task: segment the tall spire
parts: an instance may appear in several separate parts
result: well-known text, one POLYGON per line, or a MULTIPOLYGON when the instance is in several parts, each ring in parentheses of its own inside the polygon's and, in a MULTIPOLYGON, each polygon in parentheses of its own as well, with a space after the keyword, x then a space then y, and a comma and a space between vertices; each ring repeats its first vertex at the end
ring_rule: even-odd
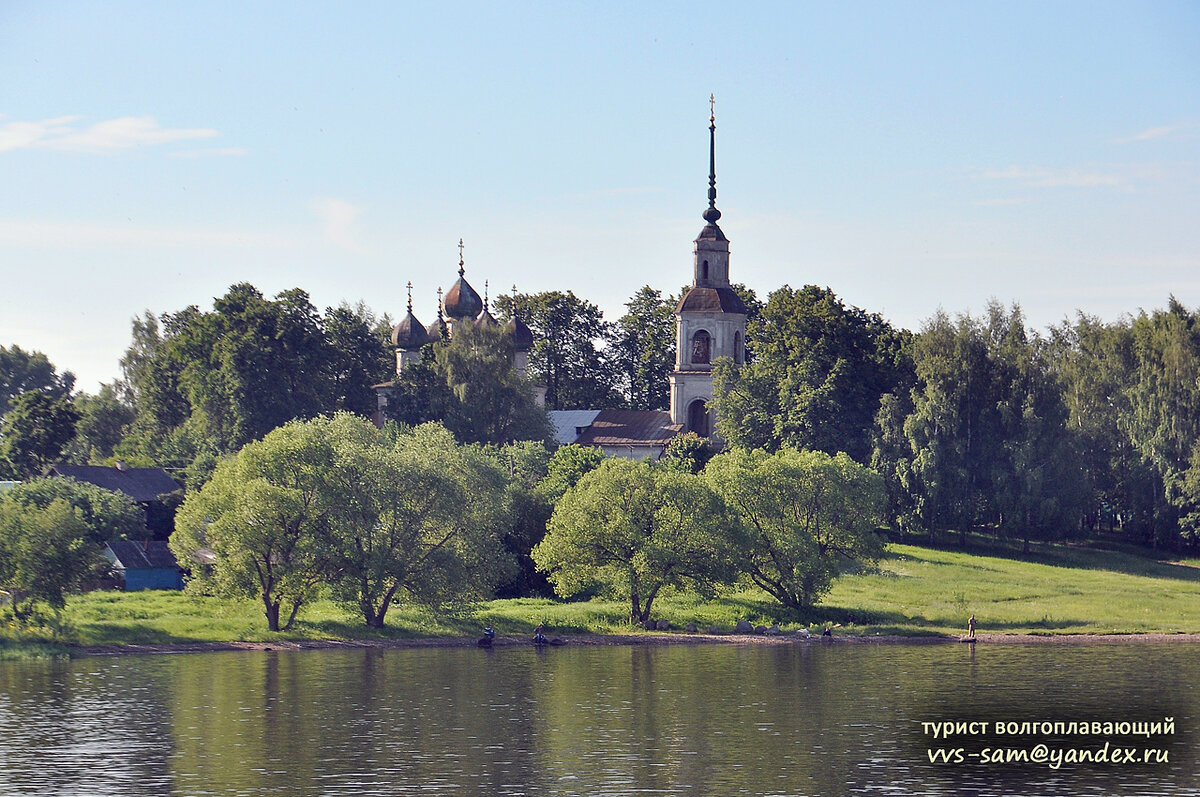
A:
POLYGON ((464 245, 463 240, 461 237, 459 242, 458 247, 460 251, 459 272, 458 271, 460 278, 464 276, 465 268, 463 256, 463 251, 464 245))
POLYGON ((410 279, 407 283, 407 292, 408 296, 407 301, 407 310, 411 315, 412 309, 412 293, 413 285, 410 279))
POLYGON ((722 214, 715 206, 717 192, 715 186, 716 181, 715 172, 715 95, 710 94, 710 167, 708 197, 709 206, 701 216, 708 222, 714 224, 718 221, 722 214))

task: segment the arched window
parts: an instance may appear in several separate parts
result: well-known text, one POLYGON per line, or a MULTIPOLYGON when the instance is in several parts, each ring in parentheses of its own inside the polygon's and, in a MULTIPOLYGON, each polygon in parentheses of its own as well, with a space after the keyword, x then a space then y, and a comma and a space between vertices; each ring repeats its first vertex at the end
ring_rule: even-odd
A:
POLYGON ((742 335, 741 331, 736 331, 734 337, 734 348, 733 355, 735 363, 742 364, 744 360, 744 351, 742 335))
POLYGON ((687 431, 693 432, 702 437, 709 437, 710 433, 706 403, 703 399, 696 399, 688 406, 687 417, 687 431))
POLYGON ((694 364, 706 364, 710 363, 711 338, 708 332, 704 330, 697 331, 692 339, 692 349, 691 362, 694 364))
POLYGON ((707 280, 709 276, 709 265, 707 260, 702 262, 701 269, 701 280, 707 280))

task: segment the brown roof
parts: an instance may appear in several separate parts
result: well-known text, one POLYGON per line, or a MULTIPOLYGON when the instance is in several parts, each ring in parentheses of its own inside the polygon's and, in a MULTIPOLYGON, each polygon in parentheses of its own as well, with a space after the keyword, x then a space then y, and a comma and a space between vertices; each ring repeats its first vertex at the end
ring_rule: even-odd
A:
POLYGON ((622 410, 602 410, 576 441, 579 445, 664 445, 682 431, 682 424, 672 424, 669 412, 662 411, 622 410))
POLYGON ((688 311, 732 313, 746 315, 747 310, 740 297, 731 288, 723 287, 714 288, 704 287, 692 287, 677 304, 676 312, 688 311))
POLYGON ((90 483, 107 490, 121 492, 129 496, 134 502, 147 502, 155 500, 159 495, 174 492, 183 488, 173 478, 160 468, 120 468, 104 466, 59 464, 49 468, 48 475, 74 479, 77 481, 90 483))
POLYGON ((714 223, 710 222, 702 229, 696 240, 696 241, 707 240, 726 241, 728 240, 721 229, 714 223))

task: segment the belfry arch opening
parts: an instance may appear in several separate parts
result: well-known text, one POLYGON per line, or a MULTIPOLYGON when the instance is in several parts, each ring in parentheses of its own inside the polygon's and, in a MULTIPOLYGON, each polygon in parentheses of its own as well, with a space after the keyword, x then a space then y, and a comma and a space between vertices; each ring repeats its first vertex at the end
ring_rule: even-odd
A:
POLYGON ((687 412, 687 431, 693 432, 702 437, 709 437, 711 433, 707 408, 706 401, 702 399, 697 399, 689 404, 687 412))
POLYGON ((701 272, 700 276, 702 280, 709 280, 709 265, 707 260, 704 260, 701 265, 701 272))
POLYGON ((711 360, 711 336, 706 330, 699 330, 692 336, 691 357, 692 364, 708 364, 711 360))

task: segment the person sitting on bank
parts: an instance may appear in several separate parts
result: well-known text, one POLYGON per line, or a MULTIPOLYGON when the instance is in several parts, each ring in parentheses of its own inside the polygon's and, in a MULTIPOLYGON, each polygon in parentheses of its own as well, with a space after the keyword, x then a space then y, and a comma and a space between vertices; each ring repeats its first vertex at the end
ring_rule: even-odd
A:
POLYGON ((535 644, 547 644, 547 639, 544 633, 544 625, 540 623, 535 630, 535 634, 533 640, 535 644))

